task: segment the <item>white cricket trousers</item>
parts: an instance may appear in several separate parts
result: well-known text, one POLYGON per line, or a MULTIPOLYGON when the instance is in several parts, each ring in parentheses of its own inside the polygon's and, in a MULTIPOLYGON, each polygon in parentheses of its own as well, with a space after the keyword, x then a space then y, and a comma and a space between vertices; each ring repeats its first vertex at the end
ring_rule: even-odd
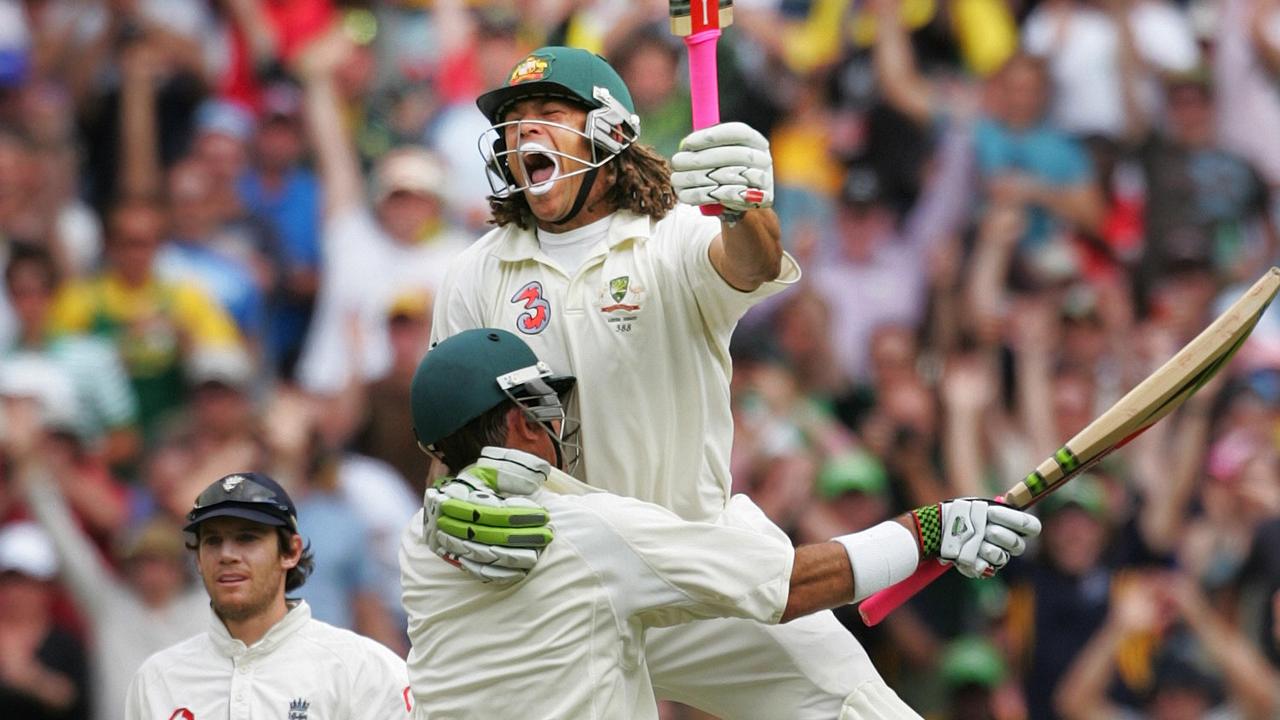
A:
POLYGON ((646 631, 645 648, 650 675, 657 697, 687 704, 726 720, 922 720, 883 681, 859 643, 828 610, 773 627, 742 619, 711 619, 668 628, 653 628, 646 631))

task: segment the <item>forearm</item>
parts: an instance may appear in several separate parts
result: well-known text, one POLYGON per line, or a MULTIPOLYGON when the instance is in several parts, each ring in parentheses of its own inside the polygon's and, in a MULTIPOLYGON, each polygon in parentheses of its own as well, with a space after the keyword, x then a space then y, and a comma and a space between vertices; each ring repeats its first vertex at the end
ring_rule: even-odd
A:
POLYGON ((1032 201, 1036 204, 1046 209, 1052 214, 1086 232, 1096 234, 1100 232, 1105 211, 1104 201, 1098 187, 1091 180, 1086 183, 1066 187, 1047 185, 1042 185, 1034 191, 1032 201))
POLYGON ((981 412, 973 412, 966 408, 948 408, 943 440, 944 460, 946 467, 946 476, 950 484, 949 491, 955 495, 975 497, 983 495, 983 484, 980 469, 985 466, 981 451, 980 432, 982 427, 981 412))
POLYGON ((1254 646, 1205 602, 1197 601, 1193 610, 1182 614, 1210 656, 1222 670, 1231 692, 1237 702, 1250 718, 1272 718, 1280 697, 1276 689, 1280 682, 1280 676, 1257 651, 1254 646))
POLYGON ((847 604, 854 600, 854 576, 848 554, 843 546, 834 541, 798 547, 793 566, 787 603, 781 619, 784 623, 801 616, 847 604))
POLYGON ((1054 708, 1067 720, 1095 720, 1105 715, 1108 707, 1105 697, 1105 691, 1113 671, 1115 655, 1123 636, 1119 629, 1108 621, 1095 635, 1078 655, 1059 684, 1054 694, 1054 708))
POLYGON ((161 181, 161 169, 157 139, 159 135, 156 120, 156 96, 153 79, 147 74, 126 72, 121 91, 122 161, 120 171, 121 190, 125 197, 153 199, 160 195, 161 181))
POLYGON ((888 104, 920 124, 927 124, 932 113, 932 89, 926 79, 918 72, 908 37, 901 24, 896 0, 880 2, 881 9, 877 15, 877 31, 873 54, 873 62, 879 86, 888 104))
POLYGON ((357 156, 342 122, 341 103, 332 77, 310 77, 306 83, 305 101, 306 117, 321 179, 326 217, 333 217, 357 205, 362 195, 357 156))
POLYGON ((255 67, 265 65, 277 59, 277 45, 270 21, 258 0, 227 0, 226 4, 238 31, 243 33, 249 47, 255 67))
POLYGON ((710 251, 712 264, 725 281, 738 290, 750 292, 777 278, 781 272, 782 254, 780 223, 773 209, 754 209, 746 212, 740 221, 732 225, 721 223, 721 242, 713 242, 710 251))
POLYGON ((52 486, 53 481, 41 467, 25 465, 18 470, 25 498, 34 516, 48 534, 58 555, 61 568, 61 577, 83 611, 95 616, 103 590, 112 580, 98 560, 99 554, 81 530, 59 490, 52 486))

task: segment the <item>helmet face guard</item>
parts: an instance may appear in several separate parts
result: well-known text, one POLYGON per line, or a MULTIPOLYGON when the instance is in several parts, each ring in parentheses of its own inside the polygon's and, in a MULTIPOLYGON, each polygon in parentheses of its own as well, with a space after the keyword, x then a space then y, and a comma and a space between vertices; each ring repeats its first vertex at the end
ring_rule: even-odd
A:
POLYGON ((546 363, 539 361, 536 365, 517 370, 497 378, 498 385, 505 395, 520 408, 527 417, 542 426, 551 439, 557 455, 557 465, 571 475, 581 460, 581 445, 578 436, 580 428, 578 420, 567 416, 558 393, 549 383, 552 373, 546 363))
MULTIPOLYGON (((557 390, 550 385, 554 378, 550 369, 545 362, 539 361, 534 365, 512 371, 496 378, 496 383, 503 394, 522 411, 525 417, 541 426, 550 438, 556 453, 557 466, 571 475, 580 463, 582 452, 579 438, 580 425, 578 419, 567 416, 557 390)), ((419 442, 419 448, 441 461, 445 461, 434 446, 419 442)))
POLYGON ((544 120, 516 120, 497 123, 480 135, 477 145, 486 167, 486 175, 494 197, 503 198, 525 191, 538 195, 548 192, 557 181, 600 168, 636 141, 639 135, 639 117, 630 112, 602 86, 594 89, 595 100, 602 105, 588 112, 584 129, 544 120), (525 142, 514 148, 507 147, 507 131, 513 128, 516 139, 521 138, 525 125, 552 127, 573 133, 587 140, 592 156, 584 158, 550 148, 536 141, 525 142), (544 180, 535 183, 525 159, 538 153, 552 164, 552 174, 544 180), (510 168, 513 157, 520 166, 524 183, 519 183, 510 168), (576 168, 565 172, 566 163, 576 168))

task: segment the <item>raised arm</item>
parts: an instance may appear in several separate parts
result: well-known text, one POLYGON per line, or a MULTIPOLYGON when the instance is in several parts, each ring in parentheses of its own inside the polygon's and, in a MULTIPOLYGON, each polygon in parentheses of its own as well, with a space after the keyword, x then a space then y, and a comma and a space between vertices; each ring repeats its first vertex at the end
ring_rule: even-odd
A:
POLYGON ((303 80, 305 95, 304 110, 324 194, 324 216, 331 219, 357 207, 363 202, 363 189, 357 154, 343 122, 343 105, 335 80, 335 72, 352 50, 350 42, 338 27, 312 42, 297 57, 297 69, 303 80))
POLYGON ((876 41, 873 50, 873 62, 879 87, 887 103, 919 124, 926 125, 931 121, 934 111, 934 88, 918 70, 908 36, 900 20, 900 0, 874 0, 877 18, 876 41))
POLYGON ((120 112, 121 116, 121 145, 120 190, 123 196, 130 198, 159 199, 162 187, 162 170, 158 145, 159 134, 156 117, 156 84, 159 80, 161 58, 159 53, 146 41, 139 41, 124 50, 121 59, 121 72, 122 78, 120 112))

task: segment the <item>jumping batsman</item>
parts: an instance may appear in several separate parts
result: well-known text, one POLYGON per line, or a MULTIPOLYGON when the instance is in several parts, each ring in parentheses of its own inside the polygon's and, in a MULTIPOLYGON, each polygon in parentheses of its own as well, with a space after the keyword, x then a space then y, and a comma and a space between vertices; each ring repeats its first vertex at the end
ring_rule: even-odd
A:
POLYGON ((369 639, 313 619, 305 601, 287 599, 285 595, 303 585, 314 562, 298 531, 296 508, 286 492, 270 478, 256 473, 231 474, 211 484, 197 497, 185 528, 211 605, 208 631, 154 654, 139 668, 127 693, 125 720, 194 720, 208 718, 337 718, 376 720, 409 718, 412 703, 404 662, 390 650, 369 639))
MULTIPOLYGON (((690 522, 659 506, 590 487, 557 469, 568 454, 563 436, 566 419, 550 371, 518 336, 500 329, 472 329, 444 340, 421 361, 411 387, 412 414, 417 440, 448 467, 458 469, 456 480, 428 493, 426 506, 404 530, 401 547, 401 578, 412 646, 408 662, 418 718, 491 718, 502 701, 517 703, 521 717, 654 720, 658 712, 646 664, 646 631, 707 618, 733 617, 763 623, 789 622, 804 615, 863 598, 916 566, 919 522, 908 514, 868 531, 798 548, 745 496, 733 495, 719 522, 690 522), (466 536, 468 530, 487 533, 490 542, 547 548, 523 582, 496 587, 479 583, 436 555, 469 552, 451 532, 466 536), (549 543, 545 512, 554 518, 556 539, 549 543), (491 521, 487 527, 474 524, 480 516, 491 521)), ((1039 532, 1038 520, 1011 508, 994 507, 985 531, 946 536, 958 567, 968 574, 988 573, 1025 549, 1025 538, 1039 532)), ((850 693, 837 717, 910 718, 918 717, 875 677, 850 693)), ((942 514, 969 517, 969 501, 941 503, 942 514)), ((761 710, 757 717, 786 718, 794 711, 761 710)))
MULTIPOLYGON (((664 506, 686 520, 735 525, 740 507, 729 503, 731 433, 729 340, 737 321, 752 305, 799 280, 799 266, 781 249, 779 224, 773 210, 772 160, 764 136, 740 122, 717 125, 689 134, 669 167, 655 152, 636 142, 641 129, 627 88, 606 61, 583 50, 551 46, 534 51, 514 68, 505 85, 481 96, 477 104, 494 126, 479 142, 494 188, 491 200, 496 228, 456 258, 440 292, 433 325, 434 341, 468 328, 493 327, 517 331, 547 364, 578 377, 571 408, 581 419, 581 458, 573 474, 595 487, 664 506), (715 201, 726 210, 718 219, 703 217, 693 205, 715 201)), ((777 627, 727 618, 645 633, 649 671, 658 697, 684 702, 728 720, 751 718, 836 718, 861 685, 882 682, 862 647, 827 611, 777 627)), ((535 550, 507 551, 473 542, 444 553, 483 580, 518 580, 537 559, 535 550)), ((895 524, 872 552, 889 576, 914 570, 918 553, 911 534, 895 524)), ((980 501, 949 506, 969 514, 964 528, 981 534, 990 505, 980 501)), ((929 524, 938 520, 936 509, 923 512, 929 524)))

